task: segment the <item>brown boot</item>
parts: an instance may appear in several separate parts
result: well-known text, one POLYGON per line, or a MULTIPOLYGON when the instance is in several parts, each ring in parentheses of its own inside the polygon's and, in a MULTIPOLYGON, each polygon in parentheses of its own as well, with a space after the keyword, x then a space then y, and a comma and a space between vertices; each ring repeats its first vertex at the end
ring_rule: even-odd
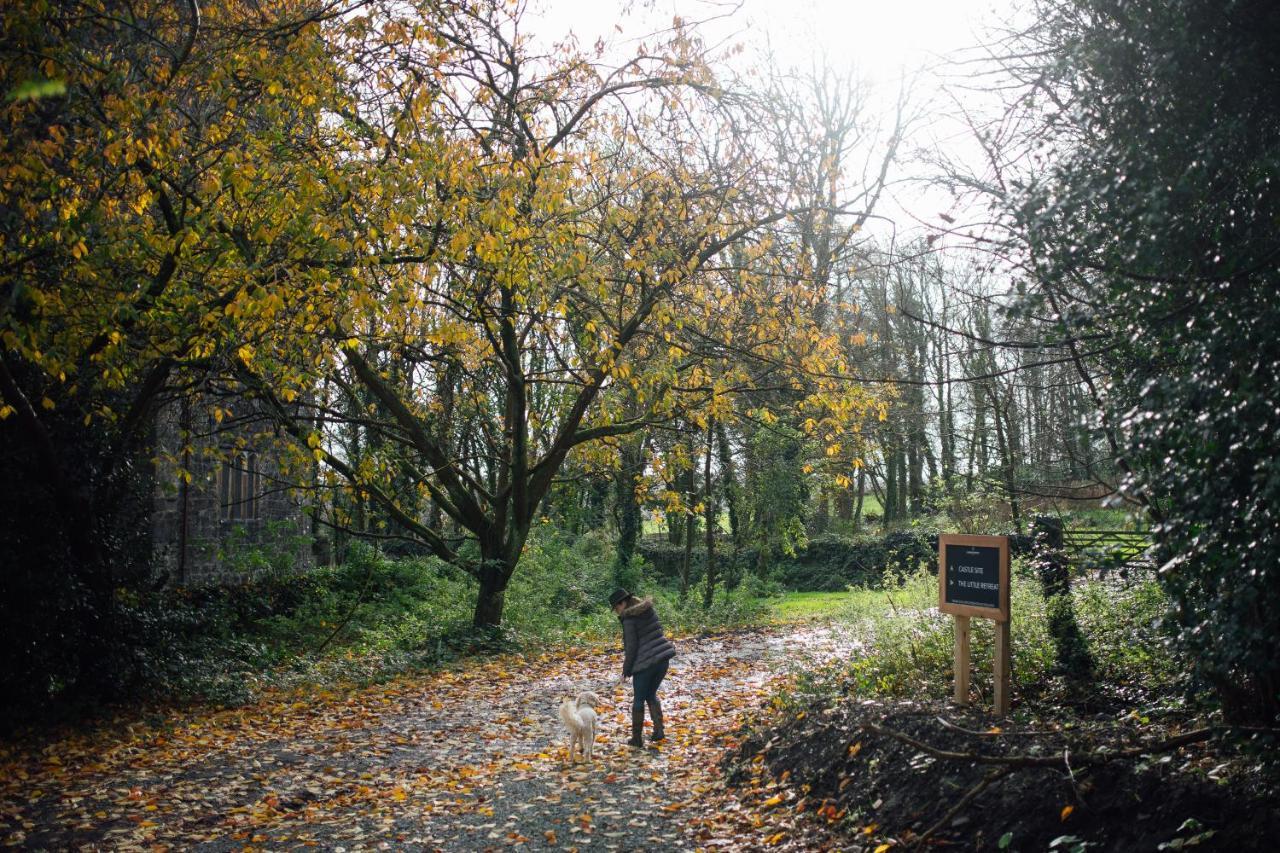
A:
POLYGON ((631 737, 627 744, 635 748, 643 748, 643 738, 642 740, 644 715, 644 705, 632 709, 632 724, 631 737))
POLYGON ((664 741, 665 737, 662 708, 658 700, 655 699, 647 704, 650 715, 653 722, 653 730, 650 738, 652 742, 659 742, 664 741))

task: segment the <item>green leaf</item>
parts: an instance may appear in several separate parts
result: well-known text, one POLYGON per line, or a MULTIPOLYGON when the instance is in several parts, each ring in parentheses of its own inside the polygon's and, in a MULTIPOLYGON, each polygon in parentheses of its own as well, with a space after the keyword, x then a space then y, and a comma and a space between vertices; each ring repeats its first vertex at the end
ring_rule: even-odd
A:
POLYGON ((1003 850, 1008 849, 1012 841, 1013 835, 1011 831, 1003 834, 998 841, 998 849, 1003 850))
POLYGON ((67 89, 65 81, 37 78, 18 84, 7 95, 7 101, 31 100, 64 95, 67 89))

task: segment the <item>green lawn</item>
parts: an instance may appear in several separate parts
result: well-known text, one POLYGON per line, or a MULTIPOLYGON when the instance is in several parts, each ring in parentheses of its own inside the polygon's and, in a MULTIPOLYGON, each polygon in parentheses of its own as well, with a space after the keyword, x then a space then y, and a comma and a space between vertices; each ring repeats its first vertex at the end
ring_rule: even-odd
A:
POLYGON ((772 613, 777 621, 802 621, 834 618, 864 604, 870 599, 884 600, 884 594, 880 591, 864 589, 856 589, 842 592, 789 592, 771 602, 772 613))
POLYGON ((1134 518, 1126 509, 1100 508, 1077 508, 1065 513, 1066 527, 1071 528, 1086 528, 1122 530, 1144 529, 1146 525, 1143 521, 1134 518))

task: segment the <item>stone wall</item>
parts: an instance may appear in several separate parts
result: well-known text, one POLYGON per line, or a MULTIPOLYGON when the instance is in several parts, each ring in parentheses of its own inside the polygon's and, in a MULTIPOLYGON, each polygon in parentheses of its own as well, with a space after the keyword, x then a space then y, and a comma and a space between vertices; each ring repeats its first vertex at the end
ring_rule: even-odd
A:
POLYGON ((270 569, 304 571, 314 566, 310 520, 293 494, 274 480, 278 465, 274 441, 255 429, 250 418, 241 426, 221 428, 204 407, 180 400, 165 407, 157 417, 153 458, 155 482, 152 519, 153 557, 158 571, 167 572, 171 585, 192 586, 241 582, 270 569), (238 514, 225 509, 220 483, 223 476, 242 476, 242 485, 256 480, 252 495, 238 504, 238 514), (232 468, 228 469, 226 459, 233 448, 239 453, 232 468), (186 450, 183 434, 198 436, 186 450), (178 473, 184 470, 190 474, 189 482, 178 473), (247 468, 258 476, 247 478, 247 468))

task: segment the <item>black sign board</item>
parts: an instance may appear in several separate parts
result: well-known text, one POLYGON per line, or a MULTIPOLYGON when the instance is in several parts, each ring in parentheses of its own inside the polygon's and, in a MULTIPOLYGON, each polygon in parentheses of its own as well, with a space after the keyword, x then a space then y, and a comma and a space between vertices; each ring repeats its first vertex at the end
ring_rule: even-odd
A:
POLYGON ((940 558, 940 610, 958 615, 981 616, 1003 621, 1008 619, 1008 537, 944 535, 939 540, 940 558))
POLYGON ((1000 578, 999 565, 1000 550, 996 547, 970 546, 950 546, 947 551, 945 602, 949 603, 999 609, 1000 578))

